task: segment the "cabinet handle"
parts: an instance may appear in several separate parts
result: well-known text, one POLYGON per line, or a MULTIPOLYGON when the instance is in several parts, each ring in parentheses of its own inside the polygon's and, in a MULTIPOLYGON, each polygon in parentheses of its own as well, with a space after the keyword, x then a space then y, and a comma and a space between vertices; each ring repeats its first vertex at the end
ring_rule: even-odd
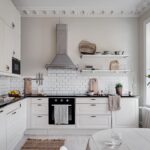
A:
POLYGON ((6 71, 9 71, 10 68, 7 64, 6 67, 6 71))
POLYGON ((36 117, 41 118, 43 116, 38 116, 36 117))
POLYGON ((12 115, 16 114, 16 112, 13 112, 12 115))
POLYGON ((90 99, 93 100, 97 100, 95 99, 90 99))
POLYGON ((15 55, 15 51, 13 51, 13 57, 15 55))
POLYGON ((13 21, 11 25, 12 27, 13 30, 15 27, 15 23, 13 21))
POLYGON ((36 99, 39 100, 43 100, 41 99, 36 99))
POLYGON ((40 104, 38 104, 38 106, 43 106, 40 104))
POLYGON ((92 116, 90 117, 95 118, 97 116, 92 116))
POLYGON ((0 113, 4 112, 2 111, 4 110, 0 110, 0 113))
POLYGON ((91 104, 91 106, 96 106, 96 104, 91 104))

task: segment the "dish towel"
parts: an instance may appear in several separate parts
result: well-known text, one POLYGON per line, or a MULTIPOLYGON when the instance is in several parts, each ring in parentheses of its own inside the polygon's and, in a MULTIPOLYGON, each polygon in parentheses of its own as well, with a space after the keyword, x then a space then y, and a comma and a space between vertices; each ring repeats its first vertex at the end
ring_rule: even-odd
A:
POLYGON ((108 107, 109 111, 116 111, 121 109, 120 105, 120 101, 121 97, 118 95, 114 95, 116 96, 109 96, 108 99, 108 107))
POLYGON ((54 105, 54 116, 55 124, 57 125, 68 124, 68 112, 69 114, 68 109, 69 105, 54 105))

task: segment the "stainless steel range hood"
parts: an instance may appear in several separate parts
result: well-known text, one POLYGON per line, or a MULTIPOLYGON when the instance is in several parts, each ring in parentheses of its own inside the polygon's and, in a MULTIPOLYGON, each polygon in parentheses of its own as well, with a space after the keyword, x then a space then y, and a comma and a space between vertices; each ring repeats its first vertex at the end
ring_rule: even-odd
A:
POLYGON ((68 32, 67 28, 67 25, 65 24, 57 24, 56 27, 56 38, 57 42, 56 40, 57 46, 56 44, 57 48, 57 52, 55 58, 53 60, 50 64, 46 64, 46 69, 76 69, 78 68, 74 65, 72 61, 67 54, 67 30, 68 32))

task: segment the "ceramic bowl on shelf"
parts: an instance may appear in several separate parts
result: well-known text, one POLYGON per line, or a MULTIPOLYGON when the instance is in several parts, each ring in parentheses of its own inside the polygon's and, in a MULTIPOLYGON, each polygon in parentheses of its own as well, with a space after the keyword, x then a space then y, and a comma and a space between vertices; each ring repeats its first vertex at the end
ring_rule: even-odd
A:
POLYGON ((117 55, 123 55, 124 53, 124 51, 114 51, 114 54, 117 55))

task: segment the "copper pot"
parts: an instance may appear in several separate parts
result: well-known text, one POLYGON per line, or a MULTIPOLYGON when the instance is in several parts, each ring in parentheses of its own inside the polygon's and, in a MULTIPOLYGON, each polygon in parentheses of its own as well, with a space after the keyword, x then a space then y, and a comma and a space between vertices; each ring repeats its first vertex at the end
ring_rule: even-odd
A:
POLYGON ((116 94, 122 96, 122 87, 118 87, 117 89, 116 87, 116 94))

